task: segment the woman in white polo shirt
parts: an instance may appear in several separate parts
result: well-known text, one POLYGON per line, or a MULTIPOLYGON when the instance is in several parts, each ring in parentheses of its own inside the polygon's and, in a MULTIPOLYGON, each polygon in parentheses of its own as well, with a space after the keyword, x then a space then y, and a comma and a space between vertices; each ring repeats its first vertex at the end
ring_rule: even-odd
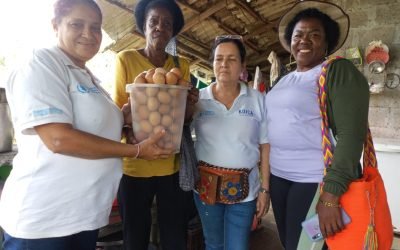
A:
POLYGON ((163 131, 156 136, 136 145, 120 143, 123 122, 129 122, 129 112, 122 113, 104 90, 100 87, 99 82, 85 66, 86 62, 98 52, 102 36, 101 32, 102 14, 97 4, 92 0, 58 0, 54 6, 55 19, 51 20, 58 39, 57 46, 51 48, 35 50, 28 61, 10 76, 6 89, 12 114, 18 148, 18 153, 13 162, 13 169, 4 187, 0 204, 0 225, 5 231, 4 249, 15 249, 48 250, 95 249, 98 229, 108 224, 108 218, 122 173, 121 157, 130 157, 148 159, 165 158, 172 152, 157 147, 155 143, 163 135, 163 131))
POLYGON ((243 83, 239 82, 239 76, 245 68, 245 57, 246 53, 241 36, 227 36, 217 37, 213 49, 213 67, 216 81, 206 88, 201 90, 196 112, 193 119, 193 124, 196 135, 195 149, 199 164, 199 168, 220 172, 228 170, 233 171, 240 169, 249 174, 242 174, 241 178, 248 178, 249 188, 242 182, 227 181, 225 186, 221 184, 215 194, 208 190, 212 190, 214 175, 205 175, 202 169, 200 173, 201 177, 195 196, 195 201, 202 222, 206 249, 220 249, 241 250, 248 249, 249 236, 254 214, 259 218, 269 209, 269 165, 268 161, 269 147, 266 131, 266 110, 263 95, 259 92, 249 88, 243 83), (260 172, 258 168, 259 160, 261 163, 260 172))

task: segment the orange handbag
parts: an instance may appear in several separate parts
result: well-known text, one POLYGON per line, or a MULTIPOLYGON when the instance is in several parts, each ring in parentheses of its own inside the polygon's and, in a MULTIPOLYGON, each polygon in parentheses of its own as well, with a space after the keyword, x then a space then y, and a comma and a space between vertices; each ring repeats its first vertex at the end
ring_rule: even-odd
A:
MULTIPOLYGON (((345 229, 333 236, 327 238, 326 242, 330 250, 342 250, 346 249, 357 250, 387 250, 391 248, 393 240, 393 229, 390 212, 387 200, 386 193, 383 181, 377 167, 377 162, 371 134, 369 129, 364 143, 363 164, 363 176, 350 184, 347 191, 340 197, 340 203, 351 219, 351 223, 347 224, 345 229)), ((324 63, 319 81, 319 97, 322 120, 323 147, 325 166, 329 168, 332 158, 332 143, 330 142, 328 118, 326 110, 326 101, 327 95, 326 78, 327 66, 335 59, 331 59, 324 63)))

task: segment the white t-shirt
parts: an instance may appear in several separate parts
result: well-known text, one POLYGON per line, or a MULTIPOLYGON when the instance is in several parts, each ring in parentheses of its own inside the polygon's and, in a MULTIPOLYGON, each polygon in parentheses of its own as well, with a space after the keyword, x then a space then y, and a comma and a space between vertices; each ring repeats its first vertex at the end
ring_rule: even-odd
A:
POLYGON ((258 168, 257 168, 260 157, 260 152, 259 148, 260 144, 268 143, 266 123, 266 112, 264 96, 256 90, 247 88, 242 82, 240 85, 240 93, 229 110, 221 103, 215 99, 212 93, 212 87, 214 83, 200 91, 199 101, 197 105, 197 111, 194 117, 193 124, 196 135, 195 150, 198 159, 217 166, 229 168, 248 168, 252 170, 249 176, 249 180, 250 188, 248 197, 242 202, 254 200, 257 196, 260 185, 258 168))
POLYGON ((80 130, 116 141, 120 140, 123 120, 121 112, 89 71, 78 67, 57 47, 34 51, 30 60, 10 76, 6 89, 18 145, 18 152, 13 162, 13 169, 5 184, 0 202, 0 224, 7 233, 14 237, 31 239, 66 236, 86 230, 94 230, 108 224, 108 219, 122 173, 122 163, 120 158, 110 158, 95 160, 90 160, 53 153, 46 147, 32 127, 50 123, 67 123, 80 130))
POLYGON ((299 72, 295 71, 283 77, 266 96, 268 131, 271 146, 270 159, 271 173, 276 176, 295 182, 306 182, 317 183, 322 181, 324 166, 322 148, 321 143, 322 139, 321 130, 321 118, 318 100, 318 90, 317 81, 320 74, 322 65, 320 64, 305 72, 299 72))

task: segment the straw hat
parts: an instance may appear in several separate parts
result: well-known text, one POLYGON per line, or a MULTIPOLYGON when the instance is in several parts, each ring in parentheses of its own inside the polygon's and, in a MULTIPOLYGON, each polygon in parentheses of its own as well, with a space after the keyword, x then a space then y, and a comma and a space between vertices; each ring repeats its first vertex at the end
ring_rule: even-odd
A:
POLYGON ((290 53, 290 44, 287 43, 284 37, 286 27, 293 18, 300 12, 306 9, 311 8, 315 8, 322 12, 326 14, 339 24, 339 33, 340 33, 337 45, 332 49, 331 54, 338 50, 344 43, 348 35, 349 30, 350 22, 349 16, 344 12, 342 8, 335 4, 327 2, 311 0, 305 0, 298 2, 287 11, 281 18, 278 25, 279 37, 280 42, 283 47, 290 53))

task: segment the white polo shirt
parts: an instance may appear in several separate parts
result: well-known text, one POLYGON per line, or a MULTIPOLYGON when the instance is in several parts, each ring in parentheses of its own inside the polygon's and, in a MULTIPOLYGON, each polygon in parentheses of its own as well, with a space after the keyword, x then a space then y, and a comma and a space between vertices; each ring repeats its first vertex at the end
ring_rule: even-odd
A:
POLYGON ((215 83, 200 91, 199 101, 197 105, 197 110, 194 116, 193 125, 196 135, 195 149, 198 160, 204 161, 217 166, 229 168, 247 168, 252 169, 249 177, 250 189, 248 197, 242 202, 254 200, 257 196, 260 185, 258 168, 257 168, 260 157, 259 145, 268 143, 266 123, 266 110, 264 96, 256 90, 250 89, 244 84, 240 82, 240 93, 229 110, 221 103, 215 99, 212 93, 212 87, 215 83))
POLYGON ((72 124, 74 128, 83 131, 116 141, 120 141, 123 118, 119 109, 89 71, 78 67, 57 47, 34 50, 30 60, 10 76, 6 88, 8 101, 11 109, 18 147, 18 153, 13 162, 13 169, 5 184, 0 202, 0 225, 11 236, 30 239, 66 236, 86 230, 94 230, 108 224, 108 219, 122 173, 122 163, 120 158, 113 158, 90 160, 53 153, 46 147, 32 127, 50 123, 65 123, 72 124))

